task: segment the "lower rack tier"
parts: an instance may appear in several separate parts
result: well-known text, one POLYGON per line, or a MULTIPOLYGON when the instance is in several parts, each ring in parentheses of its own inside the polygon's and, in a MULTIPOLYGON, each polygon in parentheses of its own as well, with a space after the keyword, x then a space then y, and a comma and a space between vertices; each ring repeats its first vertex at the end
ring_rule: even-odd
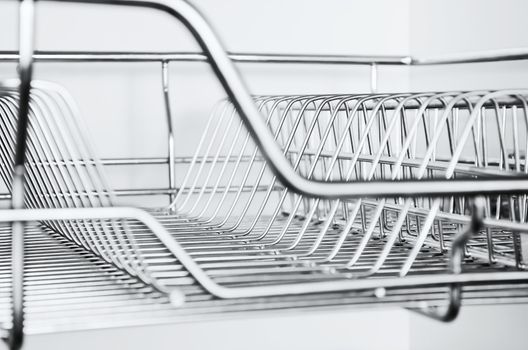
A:
MULTIPOLYGON (((343 308, 373 306, 397 306, 420 309, 426 306, 446 306, 448 299, 448 287, 423 287, 322 293, 269 297, 222 299, 213 296, 203 289, 170 254, 151 232, 138 223, 129 222, 141 253, 153 276, 169 288, 178 288, 185 296, 185 304, 176 307, 168 295, 157 290, 47 228, 35 225, 28 226, 25 235, 25 332, 31 334, 75 330, 194 321, 222 317, 235 317, 249 313, 283 310, 343 308)), ((343 260, 350 257, 338 255, 330 261, 317 261, 328 252, 323 248, 332 241, 332 232, 322 241, 321 250, 304 258, 296 254, 307 250, 303 243, 287 254, 281 249, 285 246, 265 247, 274 234, 267 235, 265 240, 254 241, 260 232, 258 226, 248 234, 237 238, 235 232, 227 234, 197 225, 194 231, 182 230, 182 222, 192 222, 182 217, 158 212, 156 217, 214 281, 224 286, 248 286, 321 280, 331 281, 352 278, 352 274, 369 268, 385 243, 386 238, 372 239, 354 269, 343 269, 343 260)), ((469 305, 528 302, 528 282, 463 286, 463 304, 469 305)), ((1 226, 0 234, 0 321, 4 329, 10 329, 11 235, 10 226, 1 226)), ((433 245, 425 245, 421 250, 409 274, 433 274, 446 272, 448 257, 433 245)), ((372 278, 394 277, 414 245, 404 242, 395 246, 382 268, 372 278)), ((499 263, 491 264, 482 259, 469 256, 464 261, 464 271, 510 271, 518 268, 499 263)), ((349 234, 341 252, 355 250, 362 235, 349 234)), ((301 218, 286 234, 283 244, 288 245, 295 236, 297 225, 303 225, 301 218)), ((478 238, 470 242, 476 249, 480 243, 478 238)), ((509 254, 505 245, 503 253, 509 254)), ((509 234, 502 232, 497 237, 509 234)))

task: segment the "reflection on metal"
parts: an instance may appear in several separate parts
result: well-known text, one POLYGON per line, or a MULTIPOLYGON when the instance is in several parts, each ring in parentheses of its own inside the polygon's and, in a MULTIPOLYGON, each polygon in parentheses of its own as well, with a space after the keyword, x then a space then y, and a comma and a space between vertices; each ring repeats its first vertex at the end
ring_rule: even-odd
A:
MULTIPOLYGON (((11 251, 0 253, 11 257, 12 292, 8 339, 11 349, 19 349, 23 340, 24 292, 33 288, 33 282, 24 283, 23 271, 34 267, 24 261, 24 236, 30 237, 31 247, 51 235, 80 255, 98 263, 94 276, 125 295, 140 286, 142 296, 154 296, 170 310, 188 310, 188 300, 200 295, 208 313, 211 299, 226 310, 240 302, 240 310, 249 310, 260 301, 280 303, 280 309, 313 305, 315 298, 329 305, 386 302, 412 308, 445 322, 454 319, 463 300, 480 302, 494 295, 498 302, 527 298, 528 273, 522 263, 527 210, 528 90, 387 94, 378 93, 378 65, 416 65, 470 63, 528 58, 524 50, 434 59, 399 57, 227 54, 208 22, 187 2, 180 0, 164 1, 108 0, 99 3, 154 8, 168 13, 185 24, 205 53, 32 53, 33 2, 21 1, 20 54, 1 53, 0 60, 20 60, 20 80, 0 83, 0 175, 8 188, 13 208, 0 211, 0 239, 13 245, 11 251), (81 116, 68 92, 55 84, 31 80, 32 61, 82 62, 93 61, 161 61, 162 86, 168 127, 168 157, 98 160, 85 134, 81 116), (251 97, 232 62, 304 63, 309 64, 366 64, 371 68, 371 94, 251 97), (215 106, 194 157, 176 157, 169 91, 169 61, 208 61, 230 99, 215 106), (169 185, 165 188, 112 189, 104 170, 109 166, 168 165, 169 185), (168 193, 171 205, 149 212, 135 208, 116 206, 116 196, 153 196, 168 193), (110 268, 115 274, 134 281, 125 287, 109 284, 103 278, 110 268), (175 177, 177 164, 185 166, 183 179, 178 184, 175 177), (430 307, 446 307, 443 312, 430 307)), ((68 285, 51 278, 45 286, 68 285)))

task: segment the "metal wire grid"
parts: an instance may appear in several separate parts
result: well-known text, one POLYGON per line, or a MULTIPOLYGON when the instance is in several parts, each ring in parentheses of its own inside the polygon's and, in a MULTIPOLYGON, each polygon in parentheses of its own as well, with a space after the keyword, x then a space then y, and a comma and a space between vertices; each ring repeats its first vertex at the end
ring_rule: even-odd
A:
MULTIPOLYGON (((149 216, 133 209, 106 211, 65 209, 112 205, 112 190, 106 185, 99 161, 90 153, 88 144, 73 137, 73 144, 51 125, 63 123, 50 110, 72 116, 70 100, 45 92, 33 99, 32 116, 38 120, 30 131, 27 186, 29 208, 63 208, 58 211, 32 211, 29 217, 43 222, 51 232, 80 246, 159 291, 166 292, 172 283, 181 284, 183 269, 172 275, 178 259, 207 292, 227 292, 222 286, 246 286, 250 289, 230 290, 229 297, 283 294, 290 294, 313 285, 301 283, 308 273, 310 281, 331 280, 314 289, 333 295, 331 286, 353 289, 356 297, 360 288, 342 280, 369 280, 375 282, 358 285, 382 286, 375 290, 378 299, 388 292, 385 286, 411 285, 423 298, 435 295, 435 289, 423 289, 416 286, 451 283, 447 289, 447 314, 431 316, 445 320, 457 315, 461 288, 479 293, 486 290, 479 298, 486 298, 494 294, 513 301, 522 291, 496 286, 499 281, 525 281, 525 273, 501 272, 523 268, 522 242, 517 232, 525 232, 526 196, 510 194, 526 187, 526 129, 528 122, 524 90, 435 94, 348 96, 326 96, 320 106, 321 97, 285 97, 293 106, 300 100, 311 99, 295 118, 295 108, 277 108, 267 112, 267 122, 262 121, 243 84, 210 26, 194 8, 185 2, 132 1, 124 2, 108 0, 119 5, 150 7, 167 12, 183 22, 200 44, 228 95, 234 100, 241 117, 267 162, 262 164, 262 173, 251 174, 259 157, 257 151, 244 162, 236 161, 234 165, 249 164, 250 176, 232 176, 236 181, 222 185, 216 180, 229 166, 209 171, 206 182, 184 183, 170 207, 166 222, 174 239, 167 242, 167 232, 149 216), (469 205, 466 199, 449 195, 492 193, 485 201, 476 200, 471 220, 467 215, 469 205), (84 219, 98 217, 116 218, 115 213, 129 214, 148 225, 151 239, 146 241, 138 222, 121 219, 84 219), (465 179, 466 181, 417 181, 392 187, 390 182, 373 183, 372 179, 465 179), (315 198, 309 199, 289 193, 266 170, 267 164, 288 188, 315 198), (321 199, 358 198, 363 196, 386 195, 393 199, 329 201, 321 199), (171 258, 149 255, 156 247, 167 245, 171 258), (41 143, 42 129, 64 143, 59 148, 55 138, 41 143), (465 248, 467 257, 462 264, 461 246, 465 244, 470 232, 475 235, 465 248), (483 287, 462 286, 461 281, 496 284, 483 287), (207 211, 215 201, 221 209, 211 216, 207 211), (462 265, 467 270, 480 272, 459 278, 462 265), (331 101, 345 105, 345 118, 331 101), (38 168, 46 169, 51 178, 39 177, 38 168), (426 194, 443 195, 448 197, 414 198, 426 194), (350 113, 349 99, 359 106, 350 113), (489 114, 495 116, 495 126, 488 122, 489 114), (415 274, 423 279, 399 278, 415 274), (272 124, 277 110, 280 123, 272 124), (413 119, 406 111, 418 110, 413 119), (340 136, 336 130, 344 130, 349 136, 340 136), (446 267, 446 253, 453 255, 446 267), (387 118, 386 110, 398 111, 387 118), (234 195, 230 206, 223 202, 234 195), (280 288, 298 283, 298 288, 280 288), (490 156, 490 150, 498 150, 499 154, 490 156), (259 196, 261 206, 253 205, 259 196), (461 233, 467 223, 470 230, 461 233), (228 209, 227 215, 216 215, 228 209), (325 108, 332 112, 325 117, 325 108), (498 140, 498 147, 489 143, 498 140), (269 185, 260 182, 268 178, 269 185), (354 241, 355 234, 362 239, 354 241)), ((13 200, 14 211, 2 216, 2 221, 13 221, 13 233, 23 233, 24 211, 20 211, 24 180, 25 131, 32 63, 32 28, 33 2, 25 1, 21 5, 20 95, 16 153, 13 149, 17 95, 12 88, 4 101, 3 118, 11 119, 3 127, 7 142, 2 144, 3 161, 8 164, 15 153, 13 200)), ((9 344, 18 349, 23 337, 22 280, 13 272, 13 324, 9 344)), ((398 304, 423 308, 423 299, 414 305, 413 292, 404 292, 398 304)), ((209 157, 194 157, 190 170, 202 175, 203 166, 193 167, 209 157)), ((219 159, 230 160, 231 156, 219 156, 209 163, 214 168, 219 159)), ((13 246, 20 248, 20 234, 14 234, 13 246)), ((4 169, 3 180, 10 184, 10 173, 4 169)), ((20 270, 22 258, 12 265, 20 270)))
MULTIPOLYGON (((25 283, 26 303, 26 332, 30 334, 72 330, 193 321, 218 317, 237 317, 252 312, 261 312, 282 310, 315 309, 333 307, 400 306, 421 308, 423 304, 445 306, 447 295, 447 287, 399 289, 387 289, 382 293, 373 290, 259 298, 220 299, 216 298, 200 287, 188 273, 175 261, 170 271, 164 271, 161 267, 157 273, 170 279, 184 291, 187 299, 185 304, 179 307, 173 305, 166 294, 160 292, 64 238, 51 231, 46 232, 38 226, 30 226, 26 231, 25 283)), ((490 286, 465 286, 463 304, 470 305, 528 302, 528 284, 503 284, 490 286)), ((10 248, 11 234, 9 226, 3 225, 0 230, 0 321, 4 329, 10 329, 10 248)), ((164 257, 170 260, 170 255, 146 232, 138 230, 137 234, 142 248, 150 250, 153 255, 148 259, 159 262, 164 257)), ((468 259, 465 265, 470 269, 489 269, 488 265, 479 263, 476 259, 468 259)), ((423 254, 424 263, 429 257, 439 269, 442 262, 432 252, 423 254)), ((241 277, 233 270, 231 277, 225 272, 220 274, 224 279, 241 277)), ((165 226, 170 226, 170 219, 166 217, 165 226)))
MULTIPOLYGON (((33 115, 28 133, 31 140, 28 144, 28 173, 26 187, 28 194, 25 199, 28 208, 74 208, 111 206, 114 200, 114 195, 110 189, 99 160, 95 158, 82 130, 86 130, 78 117, 79 113, 76 109, 68 94, 56 85, 42 82, 35 82, 36 89, 32 97, 30 112, 33 115)), ((143 257, 135 255, 134 239, 128 235, 123 221, 113 219, 109 228, 97 221, 81 221, 47 221, 46 225, 68 237, 81 246, 94 251, 105 259, 133 275, 138 275, 145 281, 156 284, 143 272, 147 269, 141 266, 143 257)), ((2 160, 5 165, 0 171, 0 175, 11 190, 15 137, 17 93, 8 87, 9 93, 0 96, 2 123, 2 160)))
MULTIPOLYGON (((468 222, 464 198, 417 199, 334 201, 308 200, 284 189, 266 169, 266 165, 228 102, 223 102, 213 113, 196 154, 178 193, 168 210, 174 214, 160 220, 167 221, 172 236, 215 284, 230 288, 271 286, 374 277, 398 277, 448 272, 446 258, 453 238, 468 222)), ((489 96, 485 93, 469 93, 476 99, 461 106, 458 93, 391 96, 310 96, 257 98, 257 103, 267 116, 267 122, 296 170, 305 169, 308 179, 318 172, 326 180, 350 180, 359 177, 389 176, 389 172, 413 177, 434 176, 440 171, 452 169, 453 176, 486 176, 489 172, 510 176, 520 172, 525 159, 521 160, 518 143, 527 140, 516 123, 523 100, 508 93, 499 93, 506 101, 492 100, 496 125, 481 129, 487 115, 482 104, 478 109, 480 118, 471 109, 489 96), (465 151, 464 146, 471 132, 476 162, 459 169, 458 158, 465 151), (506 120, 513 120, 515 136, 514 167, 506 153, 506 120), (487 153, 486 133, 499 133, 501 150, 495 159, 487 153), (448 126, 447 137, 451 159, 441 161, 445 148, 435 146, 443 138, 440 126, 444 121, 448 126), (454 100, 449 104, 437 104, 450 96, 454 100), (416 155, 419 148, 426 149, 425 156, 416 155), (329 160, 320 156, 324 151, 332 155, 329 160), (478 157, 481 144, 486 157, 478 157), (400 132, 394 132, 394 126, 401 122, 400 132), (394 148, 400 150, 398 159, 392 153, 394 148), (429 133, 431 122, 435 125, 435 133, 429 133), (411 165, 401 165, 404 159, 410 159, 411 165), (369 161, 357 162, 362 155, 369 161), (431 114, 443 117, 430 120, 431 114)), ((86 139, 80 132, 78 113, 66 92, 50 83, 35 82, 35 92, 31 104, 27 172, 27 205, 31 208, 93 207, 111 205, 113 197, 99 160, 94 156, 86 139)), ((159 290, 167 292, 179 287, 178 275, 187 274, 177 262, 177 257, 153 259, 151 248, 164 247, 145 227, 137 231, 138 224, 124 220, 64 220, 44 222, 49 228, 159 290), (141 245, 146 234, 149 241, 147 248, 141 245)), ((494 262, 496 271, 506 265, 520 267, 522 257, 516 244, 516 234, 501 227, 499 222, 476 234, 466 248, 471 257, 494 262)), ((13 153, 15 114, 11 107, 16 105, 16 91, 0 97, 4 140, 1 145, 3 161, 10 165, 13 153)), ((505 206, 501 196, 486 201, 488 216, 524 219, 525 197, 509 196, 505 206)), ((1 176, 9 184, 11 167, 4 167, 1 176)))
MULTIPOLYGON (((330 96, 278 96, 257 98, 257 103, 267 122, 295 170, 308 178, 322 181, 449 177, 479 178, 491 175, 514 176, 525 171, 525 158, 520 155, 526 148, 526 104, 523 97, 506 93, 473 92, 465 93, 330 96), (472 110, 478 105, 478 113, 472 110)), ((217 107, 210 119, 196 155, 171 207, 210 229, 217 228, 225 232, 241 231, 240 236, 248 235, 261 220, 262 213, 272 214, 257 242, 266 236, 280 213, 287 216, 281 232, 269 245, 279 244, 296 216, 305 219, 295 238, 283 248, 284 252, 294 250, 300 242, 311 243, 300 256, 308 259, 315 253, 330 228, 337 226, 339 233, 334 246, 323 260, 331 261, 338 253, 349 232, 361 233, 363 239, 360 248, 353 254, 348 266, 354 265, 371 238, 391 237, 384 254, 388 254, 396 241, 410 240, 416 243, 401 271, 402 277, 409 271, 422 245, 427 239, 442 252, 447 251, 445 231, 453 231, 453 226, 469 211, 464 197, 380 199, 376 201, 363 199, 349 201, 312 199, 297 195, 280 185, 267 169, 249 135, 245 133, 233 107, 226 103, 217 107), (240 225, 246 215, 253 215, 253 222, 246 227, 240 225), (313 229, 319 233, 311 238, 304 234, 313 229), (232 218, 233 224, 226 225, 232 218)), ((526 195, 499 196, 486 198, 486 213, 488 217, 524 221, 526 213, 526 195)), ((496 256, 495 238, 487 228, 487 257, 492 263, 502 256, 496 256)), ((519 259, 509 254, 510 261, 503 259, 503 263, 520 264, 519 259)), ((383 266, 382 256, 371 273, 383 266)))

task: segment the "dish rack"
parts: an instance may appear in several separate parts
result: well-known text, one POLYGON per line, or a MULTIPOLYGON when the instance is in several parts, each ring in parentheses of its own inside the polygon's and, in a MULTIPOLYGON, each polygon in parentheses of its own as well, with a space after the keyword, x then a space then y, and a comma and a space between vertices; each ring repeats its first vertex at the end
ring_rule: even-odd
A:
POLYGON ((2 59, 19 61, 19 80, 3 81, 0 86, 0 175, 9 189, 13 209, 0 211, 2 271, 0 277, 10 292, 2 292, 1 320, 11 349, 20 348, 25 330, 31 332, 61 329, 84 329, 88 320, 102 326, 137 324, 249 311, 345 305, 400 305, 443 321, 455 319, 462 303, 526 302, 528 274, 525 270, 527 219, 528 90, 470 91, 387 94, 250 96, 231 61, 253 62, 370 64, 375 74, 376 64, 445 64, 528 58, 520 54, 422 61, 405 58, 358 58, 339 56, 265 55, 227 54, 212 29, 195 8, 183 1, 100 1, 107 4, 155 8, 168 13, 184 23, 202 47, 204 54, 64 53, 34 53, 32 47, 33 1, 21 1, 20 53, 5 54, 2 59), (116 193, 110 186, 104 171, 113 161, 98 159, 85 132, 82 119, 69 92, 54 83, 32 80, 32 61, 161 61, 169 130, 168 170, 170 205, 150 210, 116 206, 116 193), (230 98, 215 105, 197 149, 180 184, 175 179, 174 135, 171 128, 167 69, 169 62, 208 60, 230 98), (75 307, 58 307, 57 301, 67 297, 75 307), (49 270, 38 268, 44 258, 49 270))

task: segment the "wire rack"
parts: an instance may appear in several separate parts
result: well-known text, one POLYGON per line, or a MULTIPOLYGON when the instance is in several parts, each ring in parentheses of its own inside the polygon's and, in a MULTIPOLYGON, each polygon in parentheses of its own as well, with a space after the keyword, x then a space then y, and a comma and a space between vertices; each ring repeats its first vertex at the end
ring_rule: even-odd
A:
MULTIPOLYGON (((20 80, 2 82, 0 89, 0 175, 12 197, 12 209, 0 211, 0 222, 11 223, 0 228, 0 282, 11 287, 0 295, 0 317, 12 348, 20 347, 24 329, 33 332, 156 323, 254 311, 341 306, 390 305, 406 306, 445 322, 456 317, 461 304, 526 302, 528 273, 525 268, 527 216, 528 90, 433 92, 426 93, 277 96, 250 96, 207 22, 186 2, 107 2, 114 4, 153 7, 178 16, 197 38, 230 98, 216 104, 182 182, 175 186, 174 136, 169 128, 169 206, 146 210, 115 206, 117 193, 108 183, 105 163, 94 153, 79 111, 69 93, 54 83, 31 80, 33 53, 31 45, 32 1, 21 3, 21 49, 18 55, 20 80)), ((166 104, 168 100, 168 57, 160 55, 166 104)), ((319 59, 298 56, 278 60, 296 62, 319 59)), ((90 54, 80 54, 79 60, 90 60, 90 54)), ((396 64, 412 64, 412 60, 401 59, 396 64)), ((105 60, 101 54, 92 56, 93 60, 105 60)), ((73 59, 63 54, 61 60, 73 59)))
MULTIPOLYGON (((306 309, 316 310, 320 309, 380 307, 402 306, 420 309, 424 303, 441 307, 447 306, 448 288, 444 286, 404 289, 387 289, 385 295, 376 294, 373 290, 325 293, 275 297, 224 299, 216 298, 194 283, 192 277, 183 272, 178 287, 186 294, 186 302, 180 307, 174 307, 166 294, 162 293, 74 244, 53 232, 43 232, 41 227, 32 225, 26 228, 26 280, 27 334, 35 334, 65 331, 194 321, 240 317, 247 317, 248 313, 285 312, 306 309)), ((528 301, 527 283, 495 285, 463 287, 463 305, 479 305, 509 303, 523 303, 528 301)), ((0 255, 2 259, 0 277, 1 285, 9 285, 10 275, 9 259, 10 255, 11 231, 9 226, 3 226, 0 235, 0 255)), ((2 288, 0 296, 0 313, 3 324, 9 328, 11 321, 9 315, 11 306, 8 288, 2 288)), ((475 268, 490 269, 486 264, 473 264, 475 268)))

